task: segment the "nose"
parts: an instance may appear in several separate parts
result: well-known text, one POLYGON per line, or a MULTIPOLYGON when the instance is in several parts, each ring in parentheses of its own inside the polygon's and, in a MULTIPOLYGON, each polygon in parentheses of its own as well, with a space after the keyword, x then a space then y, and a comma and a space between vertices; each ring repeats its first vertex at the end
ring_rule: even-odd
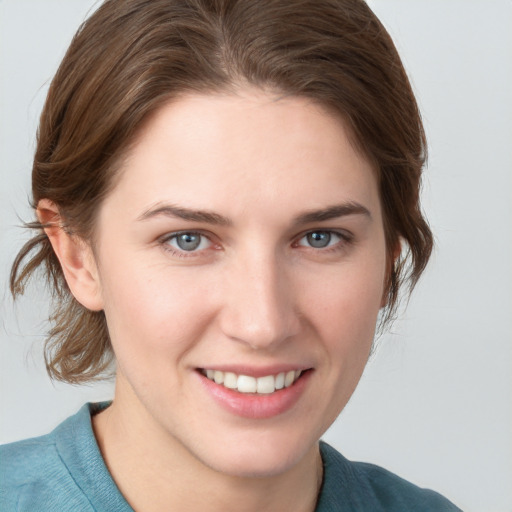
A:
POLYGON ((271 350, 298 333, 300 325, 300 318, 298 313, 296 301, 297 297, 293 284, 293 279, 278 261, 275 256, 262 256, 252 255, 242 259, 238 265, 231 269, 224 282, 224 291, 223 306, 220 316, 220 323, 223 333, 230 338, 246 344, 254 349, 264 349, 271 350))

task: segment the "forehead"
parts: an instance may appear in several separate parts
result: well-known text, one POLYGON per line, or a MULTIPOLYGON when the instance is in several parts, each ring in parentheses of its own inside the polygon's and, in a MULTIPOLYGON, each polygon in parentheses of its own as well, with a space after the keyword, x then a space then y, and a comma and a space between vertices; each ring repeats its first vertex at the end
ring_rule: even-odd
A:
POLYGON ((374 202, 377 194, 375 178, 371 164, 354 148, 342 119, 307 98, 284 97, 256 90, 248 89, 231 94, 187 95, 164 105, 143 127, 122 166, 119 178, 112 195, 130 203, 135 211, 160 201, 169 201, 189 207, 222 210, 231 216, 252 206, 263 205, 277 211, 282 207, 295 210, 300 206, 313 209, 341 201, 374 202))

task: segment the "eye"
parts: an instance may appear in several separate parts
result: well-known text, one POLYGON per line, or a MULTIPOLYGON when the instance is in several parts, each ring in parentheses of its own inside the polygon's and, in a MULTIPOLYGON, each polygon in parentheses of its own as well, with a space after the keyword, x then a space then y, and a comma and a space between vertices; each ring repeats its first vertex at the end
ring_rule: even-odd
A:
POLYGON ((303 236, 296 245, 320 249, 326 248, 337 244, 344 238, 339 234, 332 231, 312 231, 303 236))
POLYGON ((200 233, 196 232, 181 232, 170 235, 163 240, 164 243, 172 247, 171 248, 180 252, 191 252, 203 250, 209 248, 212 244, 208 238, 200 233))

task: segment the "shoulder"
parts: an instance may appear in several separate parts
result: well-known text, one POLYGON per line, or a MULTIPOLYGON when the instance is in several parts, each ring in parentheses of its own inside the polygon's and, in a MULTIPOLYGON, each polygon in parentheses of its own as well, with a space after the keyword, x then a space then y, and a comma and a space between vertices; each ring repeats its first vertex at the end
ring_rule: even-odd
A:
POLYGON ((404 510, 447 512, 456 511, 460 511, 455 505, 435 491, 429 489, 421 488, 402 478, 381 467, 366 463, 353 463, 357 471, 364 480, 368 482, 374 492, 382 502, 400 504, 404 510))
POLYGON ((0 458, 1 462, 0 471, 0 495, 3 500, 7 499, 12 500, 24 494, 34 487, 43 488, 50 477, 60 476, 62 471, 55 445, 51 435, 41 437, 0 446, 0 458))
POLYGON ((77 486, 68 469, 59 450, 59 446, 62 438, 73 434, 73 425, 76 420, 76 414, 57 427, 52 433, 39 437, 12 443, 0 446, 0 509, 5 512, 18 511, 29 511, 86 510, 91 510, 88 501, 77 486))
MULTIPOLYGON (((381 467, 366 463, 349 461, 333 448, 325 443, 321 443, 321 450, 324 467, 324 483, 322 491, 332 506, 335 503, 352 503, 355 510, 388 511, 443 512, 460 512, 459 508, 439 494, 431 490, 421 488, 381 467)), ((338 509, 326 507, 325 512, 338 509)), ((319 512, 324 511, 319 507, 319 512)))

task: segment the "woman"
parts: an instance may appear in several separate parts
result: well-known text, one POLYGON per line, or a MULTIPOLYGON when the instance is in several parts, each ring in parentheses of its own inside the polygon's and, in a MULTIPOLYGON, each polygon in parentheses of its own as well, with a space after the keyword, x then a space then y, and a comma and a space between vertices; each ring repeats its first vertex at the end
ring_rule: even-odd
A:
POLYGON ((33 171, 33 202, 38 221, 30 226, 39 232, 21 251, 12 268, 12 293, 20 294, 27 279, 42 265, 57 297, 46 349, 50 376, 69 382, 84 382, 107 373, 115 356, 116 390, 112 404, 89 404, 49 435, 4 447, 3 510, 30 510, 458 510, 438 494, 417 487, 378 467, 350 462, 318 440, 348 402, 368 359, 379 314, 384 322, 392 318, 402 287, 414 286, 429 259, 433 238, 419 208, 420 175, 425 156, 425 139, 415 99, 392 41, 363 1, 304 1, 107 0, 78 31, 53 81, 41 119, 33 171))

